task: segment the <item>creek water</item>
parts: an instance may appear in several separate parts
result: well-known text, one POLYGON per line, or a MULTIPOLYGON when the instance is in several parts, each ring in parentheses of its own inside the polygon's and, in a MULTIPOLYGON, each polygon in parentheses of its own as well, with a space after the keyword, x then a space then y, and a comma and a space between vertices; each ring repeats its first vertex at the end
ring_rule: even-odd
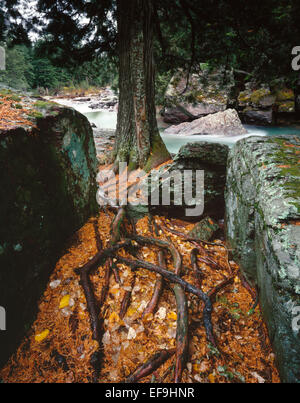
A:
MULTIPOLYGON (((205 135, 181 136, 178 135, 164 134, 164 129, 161 129, 161 135, 170 153, 177 153, 182 146, 190 142, 201 141, 206 141, 214 143, 222 143, 231 146, 241 139, 252 136, 267 136, 290 135, 295 135, 300 136, 300 128, 296 128, 280 126, 266 127, 260 126, 244 125, 249 134, 239 136, 235 136, 205 135)), ((117 122, 117 112, 95 111, 97 112, 84 112, 84 115, 88 118, 90 122, 95 124, 98 128, 105 129, 115 129, 117 122)))

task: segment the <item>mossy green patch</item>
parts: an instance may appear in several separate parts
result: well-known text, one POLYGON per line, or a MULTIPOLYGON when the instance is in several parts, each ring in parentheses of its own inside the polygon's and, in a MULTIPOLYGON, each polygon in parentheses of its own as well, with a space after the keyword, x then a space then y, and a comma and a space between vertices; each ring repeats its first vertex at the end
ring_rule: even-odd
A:
POLYGON ((53 102, 44 101, 38 100, 40 101, 37 101, 32 105, 38 109, 51 109, 53 106, 58 105, 53 102))
POLYGON ((17 102, 19 102, 23 99, 21 97, 15 94, 13 94, 6 97, 8 100, 9 100, 17 102))
POLYGON ((151 154, 144 168, 145 172, 149 172, 154 168, 167 161, 171 158, 169 153, 158 132, 158 134, 154 137, 152 144, 152 147, 151 154))
POLYGON ((271 94, 270 90, 263 88, 260 89, 255 91, 251 94, 250 98, 252 103, 254 104, 258 104, 260 100, 261 100, 267 96, 271 95, 271 94))
POLYGON ((244 91, 240 93, 238 99, 239 103, 247 103, 251 101, 251 97, 249 93, 245 91, 244 91))
POLYGON ((276 101, 283 101, 294 100, 295 96, 294 91, 290 89, 285 88, 276 92, 276 101))
POLYGON ((33 118, 35 119, 39 118, 43 118, 43 114, 41 112, 34 110, 33 110, 29 112, 28 111, 27 115, 29 118, 33 118))
POLYGON ((12 94, 12 90, 6 89, 1 89, 0 92, 0 96, 3 97, 7 96, 8 95, 12 94))
POLYGON ((293 112, 295 109, 295 102, 293 101, 286 101, 284 102, 278 102, 276 103, 278 107, 278 112, 293 112))

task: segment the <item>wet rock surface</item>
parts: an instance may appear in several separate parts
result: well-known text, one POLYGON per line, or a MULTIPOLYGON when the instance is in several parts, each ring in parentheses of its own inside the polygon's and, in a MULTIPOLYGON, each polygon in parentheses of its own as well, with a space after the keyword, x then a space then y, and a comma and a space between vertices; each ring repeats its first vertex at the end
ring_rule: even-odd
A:
POLYGON ((291 136, 281 136, 277 138, 271 138, 252 137, 238 142, 231 151, 229 157, 227 178, 226 205, 227 237, 235 252, 235 256, 240 262, 247 277, 258 286, 261 308, 269 330, 270 336, 276 356, 282 380, 286 382, 300 382, 300 354, 299 331, 295 314, 300 306, 300 176, 299 164, 300 144, 299 138, 291 136))
POLYGON ((251 82, 246 84, 246 89, 239 94, 237 101, 237 108, 240 116, 243 123, 248 124, 267 126, 274 124, 278 119, 285 118, 285 120, 293 119, 293 117, 295 110, 295 96, 294 91, 287 88, 283 88, 271 90, 267 85, 258 86, 251 82))
POLYGON ((175 134, 184 136, 191 135, 221 135, 230 136, 246 134, 247 130, 243 126, 235 109, 228 109, 228 110, 209 115, 205 117, 195 120, 190 123, 182 123, 176 126, 172 126, 164 131, 167 134, 175 134))
POLYGON ((202 220, 197 224, 195 226, 189 233, 188 236, 195 239, 199 240, 208 241, 212 240, 212 239, 216 233, 220 228, 217 222, 209 217, 206 217, 206 218, 202 220))
POLYGON ((171 181, 171 199, 170 206, 160 206, 159 209, 168 210, 178 215, 185 216, 188 209, 195 219, 203 214, 207 215, 211 213, 216 218, 222 217, 224 210, 224 191, 226 179, 226 170, 227 158, 229 150, 228 146, 220 144, 214 144, 206 142, 197 142, 193 143, 189 143, 182 147, 179 152, 175 157, 173 163, 159 171, 157 175, 162 177, 160 184, 160 194, 162 191, 164 183, 168 183, 170 176, 176 179, 171 181), (196 206, 202 206, 205 210, 199 213, 200 209, 196 206), (204 177, 204 188, 202 185, 204 177))
POLYGON ((100 165, 104 165, 108 163, 109 163, 110 154, 113 148, 115 139, 115 130, 111 129, 103 129, 93 128, 93 134, 96 150, 97 158, 100 164, 100 165))
POLYGON ((101 92, 97 98, 93 99, 89 99, 90 103, 89 108, 93 110, 104 110, 115 111, 117 110, 118 100, 118 96, 115 95, 114 91, 109 88, 106 88, 105 90, 101 92))
POLYGON ((34 116, 31 127, 19 127, 0 131, 0 170, 6 174, 0 177, 0 211, 1 217, 0 240, 0 305, 5 307, 7 314, 7 332, 1 332, 0 364, 3 364, 24 332, 24 326, 30 324, 34 314, 33 310, 49 276, 49 272, 69 237, 86 222, 89 217, 97 211, 96 196, 96 179, 97 161, 92 131, 88 120, 75 110, 44 102, 35 102, 34 106, 38 111, 34 116))
POLYGON ((221 68, 212 72, 204 68, 197 74, 192 74, 188 77, 187 73, 180 70, 173 76, 170 82, 165 95, 166 105, 162 112, 163 117, 165 122, 171 124, 176 124, 184 122, 192 121, 201 117, 207 116, 208 114, 215 113, 226 110, 231 89, 234 83, 233 78, 231 73, 221 68), (226 80, 226 85, 223 84, 226 80))
POLYGON ((249 110, 245 110, 239 114, 243 123, 245 124, 263 126, 268 126, 272 125, 273 121, 273 113, 272 109, 268 110, 257 110, 247 109, 249 110))

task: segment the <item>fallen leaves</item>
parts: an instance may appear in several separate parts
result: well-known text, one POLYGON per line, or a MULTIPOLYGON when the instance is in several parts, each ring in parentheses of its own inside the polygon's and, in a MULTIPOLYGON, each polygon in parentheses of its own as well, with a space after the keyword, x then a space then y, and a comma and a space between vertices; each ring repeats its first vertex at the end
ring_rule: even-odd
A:
POLYGON ((15 108, 15 102, 7 97, 0 97, 0 130, 7 130, 22 125, 33 127, 34 126, 32 122, 28 120, 27 115, 29 111, 20 104, 18 104, 19 108, 15 108))
MULTIPOLYGON (((38 316, 29 334, 0 375, 5 382, 48 382, 52 383, 73 382, 91 382, 93 374, 91 359, 97 351, 97 344, 92 338, 85 298, 78 279, 74 274, 74 269, 83 265, 97 253, 95 234, 92 218, 77 234, 77 241, 58 262, 49 281, 49 284, 40 303, 38 316), (50 355, 54 350, 66 358, 68 366, 77 369, 71 372, 59 367, 50 355), (70 316, 57 314, 66 310, 70 316)), ((252 383, 267 382, 280 382, 274 363, 274 357, 258 307, 251 316, 247 314, 253 305, 252 297, 243 286, 239 276, 239 268, 234 262, 230 262, 234 275, 234 282, 220 292, 215 301, 212 322, 220 350, 208 345, 202 321, 203 303, 193 296, 188 296, 190 331, 189 363, 183 374, 183 382, 219 383, 242 382, 252 383)), ((133 273, 126 265, 118 265, 121 283, 117 284, 113 275, 110 279, 108 296, 102 309, 105 313, 104 320, 103 351, 104 355, 100 382, 121 382, 152 355, 159 350, 168 350, 176 347, 176 305, 173 293, 166 287, 161 298, 158 310, 155 315, 149 314, 142 319, 142 313, 151 296, 157 276, 144 270, 138 270, 130 306, 123 320, 119 316, 120 306, 125 293, 131 289, 133 273)), ((221 245, 213 244, 205 247, 205 253, 221 267, 217 271, 213 265, 202 264, 203 277, 203 290, 207 292, 224 280, 228 273, 226 251, 221 245)), ((170 238, 183 255, 184 279, 194 285, 194 273, 190 266, 190 253, 194 246, 171 233, 170 238)), ((157 382, 174 382, 174 357, 170 357, 156 372, 157 382)), ((110 237, 111 214, 102 213, 96 220, 105 248, 110 237)), ((91 277, 94 287, 95 295, 99 300, 105 280, 105 267, 99 267, 91 277)), ((142 248, 143 258, 149 262, 156 264, 156 248, 150 247, 142 248)), ((194 226, 179 220, 172 220, 172 227, 186 233, 194 226)), ((138 222, 136 227, 139 235, 143 235, 148 225, 148 217, 138 222)), ((171 258, 167 258, 168 270, 173 270, 171 258)), ((158 224, 164 224, 164 218, 154 217, 158 224)), ((151 376, 145 378, 142 382, 151 382, 151 376)), ((162 231, 159 236, 163 240, 166 235, 162 231)), ((151 236, 147 230, 145 236, 151 236)), ((120 254, 127 256, 123 250, 120 254)))
POLYGON ((40 333, 35 336, 35 341, 39 343, 45 340, 48 336, 50 332, 49 329, 48 329, 44 330, 44 331, 40 333))
POLYGON ((60 302, 59 309, 63 309, 69 306, 70 300, 70 295, 65 295, 61 300, 60 302))

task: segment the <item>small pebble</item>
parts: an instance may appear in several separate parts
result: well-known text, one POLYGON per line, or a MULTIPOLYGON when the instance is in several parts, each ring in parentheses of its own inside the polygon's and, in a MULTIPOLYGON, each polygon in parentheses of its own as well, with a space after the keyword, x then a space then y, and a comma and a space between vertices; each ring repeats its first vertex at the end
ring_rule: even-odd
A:
POLYGON ((128 334, 127 338, 128 340, 132 340, 136 338, 137 335, 136 332, 133 328, 130 328, 128 334))
POLYGON ((56 289, 61 283, 61 280, 54 280, 56 281, 52 281, 50 284, 50 288, 52 289, 56 289))
POLYGON ((164 320, 166 318, 167 312, 166 308, 162 307, 158 310, 158 311, 156 315, 160 320, 164 320))

